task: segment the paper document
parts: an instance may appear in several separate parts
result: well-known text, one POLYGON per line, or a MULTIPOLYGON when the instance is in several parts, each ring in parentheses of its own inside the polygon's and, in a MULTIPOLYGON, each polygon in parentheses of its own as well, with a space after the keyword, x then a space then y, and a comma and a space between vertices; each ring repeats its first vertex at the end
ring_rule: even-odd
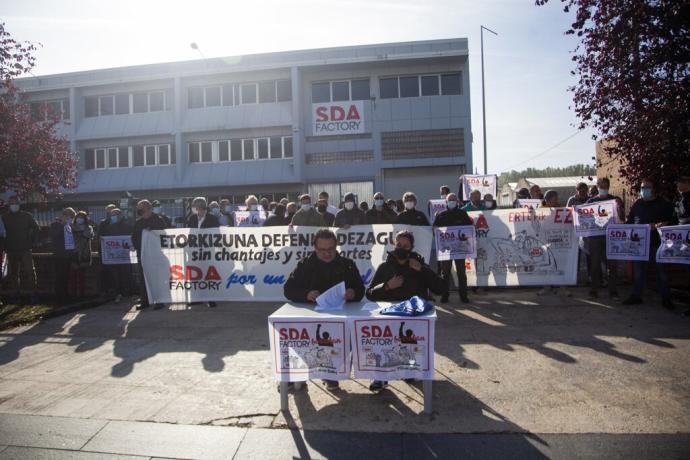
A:
POLYGON ((327 290, 317 297, 316 300, 317 305, 315 309, 317 311, 341 310, 345 303, 345 298, 346 288, 344 282, 340 282, 327 290))
POLYGON ((368 302, 364 304, 361 309, 363 311, 374 311, 380 309, 382 306, 376 303, 370 302, 368 302))

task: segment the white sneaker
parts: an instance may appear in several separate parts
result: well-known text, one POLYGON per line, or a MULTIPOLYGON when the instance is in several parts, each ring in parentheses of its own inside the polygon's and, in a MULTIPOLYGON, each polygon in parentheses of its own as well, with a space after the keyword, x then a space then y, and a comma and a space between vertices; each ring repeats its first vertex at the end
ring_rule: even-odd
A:
POLYGON ((122 299, 122 295, 118 294, 113 302, 117 304, 120 303, 122 299))

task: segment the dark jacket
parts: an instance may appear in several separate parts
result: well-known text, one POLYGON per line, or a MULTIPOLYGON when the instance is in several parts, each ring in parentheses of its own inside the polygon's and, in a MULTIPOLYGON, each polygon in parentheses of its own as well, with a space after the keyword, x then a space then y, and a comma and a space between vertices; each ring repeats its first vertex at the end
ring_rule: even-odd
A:
POLYGON ((290 225, 290 221, 287 217, 283 216, 276 215, 274 214, 275 215, 271 215, 264 221, 264 226, 285 226, 290 225))
MULTIPOLYGON (((674 219, 674 208, 671 203, 660 197, 656 197, 651 200, 638 199, 632 206, 626 220, 626 224, 653 224, 663 222, 667 222, 672 223, 674 219)), ((660 236, 656 230, 652 228, 651 235, 651 243, 652 253, 660 244, 660 236)))
POLYGON ((675 203, 675 219, 677 223, 683 225, 690 224, 690 191, 682 193, 675 203))
MULTIPOLYGON (((219 220, 216 216, 212 214, 207 212, 202 223, 200 228, 206 229, 207 228, 216 228, 220 226, 219 220)), ((197 214, 193 214, 188 218, 186 226, 189 228, 198 228, 199 226, 198 224, 199 220, 197 214)))
POLYGON ((313 207, 307 210, 300 209, 296 212, 291 221, 291 224, 297 226, 310 226, 321 227, 325 226, 323 216, 313 207))
POLYGON ((140 257, 141 250, 142 234, 143 230, 162 230, 166 228, 165 223, 159 215, 151 214, 150 218, 139 217, 135 223, 132 232, 132 241, 139 257, 140 257))
POLYGON ((65 250, 65 237, 64 239, 65 226, 62 221, 57 221, 52 223, 50 227, 51 245, 52 252, 55 257, 62 258, 69 258, 73 257, 75 253, 75 249, 69 250, 65 250))
POLYGON ((347 289, 353 289, 356 297, 351 301, 360 301, 364 294, 364 286, 359 272, 355 264, 352 260, 336 255, 335 259, 329 263, 322 262, 313 252, 309 257, 300 261, 284 285, 284 294, 287 299, 294 302, 307 302, 307 292, 314 290, 322 293, 343 280, 347 289))
POLYGON ((410 210, 405 210, 398 214, 396 219, 396 223, 409 225, 424 226, 428 226, 429 222, 425 214, 415 209, 410 210))
POLYGON ((438 213, 435 218, 433 224, 434 227, 444 227, 464 225, 473 225, 472 221, 468 214, 464 211, 458 208, 452 209, 447 209, 438 213))
POLYGON ((354 226, 352 225, 363 225, 367 224, 367 220, 364 211, 355 206, 352 210, 343 209, 339 210, 335 217, 333 225, 336 227, 342 228, 346 225, 354 226))
POLYGON ((366 212, 367 224, 392 224, 396 222, 397 216, 391 209, 384 205, 381 211, 374 207, 366 212))
POLYGON ((335 215, 327 211, 325 213, 321 214, 324 220, 325 226, 328 227, 333 227, 334 225, 335 215))
POLYGON ((369 287, 366 292, 367 298, 373 301, 404 301, 415 295, 426 299, 430 299, 429 291, 435 294, 442 295, 446 289, 445 281, 432 271, 428 265, 424 263, 423 257, 415 252, 411 252, 411 257, 417 260, 423 265, 419 272, 409 267, 409 263, 402 265, 390 254, 385 262, 378 267, 369 287), (387 290, 385 285, 390 279, 401 274, 404 278, 403 285, 395 289, 387 290))
POLYGON ((5 250, 9 253, 16 253, 31 250, 33 246, 37 241, 39 236, 39 229, 38 225, 31 214, 24 211, 20 210, 16 212, 8 212, 2 215, 4 226, 6 231, 5 246, 5 250))
POLYGON ((168 216, 164 214, 159 214, 160 218, 161 217, 164 222, 166 226, 166 228, 173 228, 172 221, 169 216, 168 216))
POLYGON ((131 235, 132 231, 132 227, 128 223, 128 221, 119 221, 117 224, 110 223, 105 227, 104 231, 100 236, 112 236, 131 235))

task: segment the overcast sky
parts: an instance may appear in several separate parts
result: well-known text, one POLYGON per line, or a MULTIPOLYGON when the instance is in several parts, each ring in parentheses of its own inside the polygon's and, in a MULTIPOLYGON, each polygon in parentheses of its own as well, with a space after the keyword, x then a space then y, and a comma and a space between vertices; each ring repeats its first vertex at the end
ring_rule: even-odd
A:
POLYGON ((37 52, 35 75, 200 58, 188 45, 195 41, 207 57, 338 46, 462 37, 469 39, 474 166, 483 171, 480 36, 480 24, 499 32, 497 37, 485 32, 485 67, 488 155, 489 173, 529 167, 564 166, 577 163, 593 164, 594 146, 590 131, 577 132, 575 115, 569 108, 573 98, 566 88, 573 84, 571 53, 576 44, 573 38, 563 35, 573 17, 563 12, 560 0, 539 8, 530 0, 256 0, 249 1, 68 0, 3 0, 0 4, 0 18, 14 38, 39 42, 44 46, 37 52))

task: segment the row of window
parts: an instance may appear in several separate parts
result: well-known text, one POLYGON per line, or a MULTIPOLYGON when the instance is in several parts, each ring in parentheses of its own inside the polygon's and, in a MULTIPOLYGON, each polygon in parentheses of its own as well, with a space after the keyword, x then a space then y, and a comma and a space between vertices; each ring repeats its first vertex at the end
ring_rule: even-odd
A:
POLYGON ((85 117, 92 117, 152 112, 171 110, 171 105, 167 100, 168 98, 165 91, 151 91, 149 92, 125 93, 95 96, 88 96, 84 98, 85 104, 85 117))
POLYGON ((188 109, 198 108, 252 104, 261 103, 271 103, 289 101, 292 99, 292 90, 290 80, 271 80, 267 81, 200 87, 194 87, 188 88, 188 109))
POLYGON ((188 157, 190 163, 222 162, 235 161, 263 160, 289 158, 293 157, 292 136, 275 136, 249 139, 237 139, 214 141, 188 142, 188 157))
POLYGON ((70 110, 69 101, 66 97, 65 99, 29 102, 29 106, 32 119, 36 121, 44 121, 56 118, 62 120, 70 120, 70 110))
POLYGON ((318 82, 312 83, 312 102, 317 103, 356 100, 369 100, 371 96, 370 89, 369 79, 358 79, 354 80, 337 81, 323 82, 318 82))
POLYGON ((462 82, 460 73, 453 73, 449 74, 412 76, 388 77, 380 79, 380 96, 382 99, 426 96, 449 95, 458 95, 462 94, 462 82))
POLYGON ((176 154, 174 144, 155 144, 151 145, 143 145, 89 149, 85 149, 85 169, 107 169, 152 166, 172 165, 176 163, 176 154))

